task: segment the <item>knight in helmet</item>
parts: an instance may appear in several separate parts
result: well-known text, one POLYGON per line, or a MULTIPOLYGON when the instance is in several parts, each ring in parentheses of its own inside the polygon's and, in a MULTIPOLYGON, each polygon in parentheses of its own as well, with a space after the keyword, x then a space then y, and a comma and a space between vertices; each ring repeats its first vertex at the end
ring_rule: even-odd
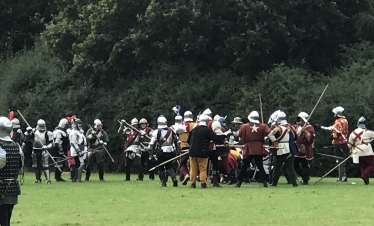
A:
MULTIPOLYGON (((319 128, 330 131, 333 139, 332 142, 334 149, 335 155, 341 157, 345 158, 349 155, 349 150, 347 145, 348 127, 348 122, 343 113, 344 112, 344 108, 340 106, 338 106, 332 110, 335 120, 334 125, 326 127, 317 124, 316 127, 319 128)), ((346 166, 346 163, 344 163, 339 166, 338 173, 339 177, 337 181, 343 182, 347 182, 347 178, 345 170, 346 166)))
MULTIPOLYGON (((167 119, 162 115, 157 118, 158 127, 152 134, 152 138, 148 148, 150 152, 150 156, 157 155, 157 163, 160 164, 173 158, 176 156, 176 153, 180 153, 180 141, 176 133, 172 129, 167 126, 167 119)), ((172 162, 167 163, 158 167, 158 172, 160 180, 162 184, 162 187, 167 187, 166 183, 169 175, 173 182, 173 187, 178 187, 178 182, 176 178, 176 175, 172 167, 172 162)))
MULTIPOLYGON (((130 128, 132 129, 126 127, 123 131, 122 135, 123 134, 126 140, 124 147, 126 158, 125 162, 126 168, 126 176, 125 181, 130 181, 131 171, 131 167, 133 166, 137 169, 138 173, 138 177, 137 180, 143 181, 144 175, 142 166, 141 161, 142 152, 142 148, 144 145, 141 146, 141 135, 145 136, 146 132, 142 131, 139 130, 139 121, 135 118, 133 118, 130 123, 133 128, 136 128, 134 129, 130 128)), ((120 129, 124 127, 126 121, 122 120, 120 129)))
POLYGON ((24 138, 24 134, 23 134, 21 129, 20 122, 17 118, 14 118, 11 120, 13 128, 11 134, 11 139, 16 142, 20 145, 22 145, 24 138))
POLYGON ((12 130, 12 122, 8 118, 1 116, 0 119, 0 225, 6 226, 10 226, 12 211, 14 207, 18 202, 18 197, 20 194, 20 187, 19 183, 17 179, 19 170, 20 170, 23 164, 23 154, 19 144, 11 140, 10 134, 12 130))
MULTIPOLYGON (((70 149, 71 155, 74 159, 74 163, 71 167, 71 178, 72 182, 82 182, 82 176, 84 168, 84 163, 87 156, 87 141, 82 128, 83 127, 83 123, 79 118, 76 118, 72 119, 72 130, 71 130, 69 135, 70 149)), ((87 170, 86 173, 87 175, 87 170)))
POLYGON ((100 181, 104 181, 104 172, 105 154, 105 150, 103 146, 107 146, 109 141, 109 138, 107 134, 103 129, 103 125, 101 121, 102 120, 96 119, 94 121, 94 128, 89 128, 86 134, 87 142, 90 149, 90 152, 88 158, 88 164, 86 172, 86 176, 85 180, 88 182, 91 174, 91 169, 93 164, 96 163, 98 167, 99 173, 99 177, 100 181))
POLYGON ((236 135, 242 140, 244 144, 243 151, 243 165, 240 171, 239 175, 239 179, 235 187, 241 187, 247 168, 249 167, 252 161, 254 161, 259 171, 260 176, 260 180, 263 184, 264 187, 268 187, 266 177, 266 173, 264 169, 263 162, 263 156, 266 152, 264 145, 264 141, 266 136, 268 136, 271 131, 269 127, 266 124, 260 123, 259 119, 260 117, 258 111, 252 111, 248 116, 249 123, 242 125, 236 135))
POLYGON ((41 119, 37 120, 37 125, 36 129, 29 128, 31 127, 26 128, 25 136, 25 140, 29 140, 33 143, 32 160, 32 167, 34 168, 36 179, 35 183, 41 183, 41 174, 43 170, 46 179, 46 183, 49 184, 51 183, 50 179, 49 164, 49 159, 50 151, 53 145, 53 133, 47 130, 45 121, 41 119))
POLYGON ((374 153, 370 142, 374 139, 374 131, 368 130, 366 127, 366 119, 362 116, 357 123, 357 128, 350 134, 349 138, 348 147, 351 151, 353 160, 353 163, 358 164, 359 168, 361 172, 361 177, 366 185, 368 185, 370 176, 374 168, 374 153))
MULTIPOLYGON (((151 139, 151 135, 153 131, 149 126, 147 119, 143 118, 139 120, 140 142, 141 144, 141 163, 143 168, 146 164, 148 169, 149 169, 155 166, 155 161, 151 161, 147 148, 151 139)), ((154 171, 150 171, 149 174, 149 178, 150 180, 154 180, 154 171)))
MULTIPOLYGON (((209 145, 209 159, 212 165, 212 171, 211 171, 213 179, 213 187, 221 187, 219 183, 220 180, 219 165, 217 150, 214 142, 212 140, 209 145)), ((221 122, 212 120, 212 113, 210 109, 208 108, 201 114, 207 116, 209 120, 207 125, 208 129, 212 130, 215 134, 219 136, 225 134, 223 135, 227 135, 232 132, 231 131, 231 130, 224 132, 223 133, 222 128, 220 123, 221 122)))
MULTIPOLYGON (((193 119, 193 115, 191 111, 188 111, 184 112, 184 119, 181 123, 181 125, 185 128, 185 132, 179 134, 179 138, 181 142, 180 144, 181 148, 181 152, 184 153, 189 151, 188 137, 191 131, 195 126, 196 124, 193 119)), ((186 185, 187 184, 189 179, 190 179, 189 171, 187 165, 189 159, 189 155, 183 155, 181 159, 179 171, 180 171, 180 180, 182 181, 182 185, 186 185)))
POLYGON ((314 140, 315 136, 315 131, 312 125, 310 125, 308 121, 309 115, 305 112, 300 112, 297 118, 296 123, 293 127, 297 134, 297 144, 298 150, 295 155, 294 164, 295 171, 298 175, 302 177, 301 185, 307 185, 310 178, 310 168, 309 161, 314 158, 313 147, 314 140))
MULTIPOLYGON (((69 128, 69 124, 67 119, 66 118, 62 118, 59 123, 57 127, 53 130, 54 148, 52 154, 55 158, 56 162, 58 162, 59 167, 62 169, 65 164, 66 163, 61 160, 69 158, 67 156, 70 145, 69 141, 69 137, 67 133, 67 129, 69 128)), ((55 171, 55 180, 58 182, 65 182, 65 180, 61 178, 62 173, 56 166, 55 171)))
POLYGON ((278 148, 275 155, 275 165, 273 171, 272 183, 271 186, 277 186, 280 176, 283 167, 285 167, 289 175, 291 184, 295 187, 297 187, 296 178, 294 167, 294 155, 297 151, 296 138, 296 133, 292 127, 288 123, 286 119, 286 114, 282 111, 276 111, 276 123, 271 131, 268 136, 274 147, 278 148))

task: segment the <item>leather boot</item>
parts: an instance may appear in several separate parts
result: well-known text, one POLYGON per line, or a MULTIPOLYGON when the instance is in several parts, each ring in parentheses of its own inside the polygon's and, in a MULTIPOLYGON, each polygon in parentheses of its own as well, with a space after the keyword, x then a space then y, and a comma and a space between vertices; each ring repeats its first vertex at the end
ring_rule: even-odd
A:
POLYGON ((214 176, 213 174, 213 187, 221 187, 219 188, 223 187, 219 184, 220 175, 219 174, 215 174, 214 176))
POLYGON ((242 184, 242 181, 240 180, 236 183, 235 187, 240 188, 242 184))

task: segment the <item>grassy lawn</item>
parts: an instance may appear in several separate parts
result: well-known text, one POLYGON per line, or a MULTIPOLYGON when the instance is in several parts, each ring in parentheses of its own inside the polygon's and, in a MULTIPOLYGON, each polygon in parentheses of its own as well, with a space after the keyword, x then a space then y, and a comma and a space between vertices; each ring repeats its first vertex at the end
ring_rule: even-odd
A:
MULTIPOLYGON (((316 185, 302 186, 295 188, 286 184, 283 179, 277 187, 262 188, 258 183, 246 183, 239 189, 226 185, 221 188, 213 188, 209 185, 208 189, 192 189, 187 186, 172 187, 170 180, 167 188, 161 188, 158 180, 151 181, 146 178, 144 182, 136 181, 136 175, 132 175, 132 181, 128 182, 123 181, 125 175, 115 174, 105 174, 105 182, 99 182, 97 174, 91 175, 92 181, 84 183, 70 183, 34 184, 34 175, 29 173, 25 175, 25 184, 21 186, 22 194, 13 212, 12 225, 58 226, 79 225, 95 226, 108 225, 158 225, 163 226, 186 225, 250 225, 254 224, 265 225, 300 225, 304 226, 339 225, 374 225, 374 201, 372 185, 364 185, 360 178, 350 179, 348 183, 338 183, 335 178, 326 178, 316 185)), ((318 179, 313 177, 311 184, 318 179)))

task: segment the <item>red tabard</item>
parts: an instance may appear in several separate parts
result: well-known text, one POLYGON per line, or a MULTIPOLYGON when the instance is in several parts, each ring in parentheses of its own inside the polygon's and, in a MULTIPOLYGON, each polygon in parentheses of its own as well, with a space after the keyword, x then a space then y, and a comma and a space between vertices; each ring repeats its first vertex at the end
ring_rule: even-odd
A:
MULTIPOLYGON (((303 133, 298 133, 297 142, 298 151, 295 155, 295 157, 304 158, 305 158, 308 160, 310 160, 314 158, 313 147, 314 137, 315 131, 313 127, 314 126, 308 125, 305 128, 305 129, 310 135, 310 140, 307 139, 303 133)), ((297 132, 299 125, 294 125, 293 127, 297 132)))
POLYGON ((271 131, 269 127, 266 124, 254 123, 252 127, 248 122, 247 124, 243 124, 240 128, 238 132, 238 137, 239 137, 243 140, 244 146, 242 149, 243 151, 243 158, 246 158, 251 155, 262 155, 267 154, 267 153, 263 145, 264 145, 264 139, 271 131))

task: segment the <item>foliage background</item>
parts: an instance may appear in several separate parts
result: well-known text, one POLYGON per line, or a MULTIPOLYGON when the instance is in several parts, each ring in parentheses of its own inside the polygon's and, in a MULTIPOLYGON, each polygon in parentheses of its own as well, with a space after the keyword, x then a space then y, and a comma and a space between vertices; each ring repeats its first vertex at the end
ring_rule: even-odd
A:
MULTIPOLYGON (((41 0, 30 2, 17 0, 0 2, 0 76, 2 83, 2 93, 0 100, 2 114, 7 114, 9 109, 20 109, 33 126, 39 118, 45 119, 51 131, 57 124, 59 119, 73 112, 86 123, 93 123, 94 118, 101 118, 111 139, 110 150, 117 160, 115 164, 108 162, 107 171, 123 171, 122 140, 116 132, 118 128, 117 119, 147 118, 153 126, 158 115, 163 114, 173 123, 172 105, 180 104, 183 112, 190 109, 196 115, 207 107, 211 108, 214 114, 227 115, 229 119, 239 116, 245 119, 251 110, 259 110, 259 93, 262 97, 265 120, 277 109, 285 110, 291 123, 300 111, 310 112, 325 86, 329 84, 328 90, 311 118, 312 124, 329 125, 333 123, 331 109, 341 104, 345 109, 345 114, 350 124, 350 131, 355 128, 356 122, 361 115, 367 117, 369 129, 373 124, 372 114, 374 37, 371 31, 374 26, 372 0, 343 1, 291 1, 282 3, 271 0, 254 1, 248 0, 202 1, 162 0, 41 0)), ((321 175, 334 165, 333 160, 317 156, 313 162, 314 175, 321 175)), ((315 151, 332 154, 331 150, 322 148, 330 144, 330 134, 318 130, 315 151)), ((351 166, 349 176, 357 176, 357 167, 351 166)))

